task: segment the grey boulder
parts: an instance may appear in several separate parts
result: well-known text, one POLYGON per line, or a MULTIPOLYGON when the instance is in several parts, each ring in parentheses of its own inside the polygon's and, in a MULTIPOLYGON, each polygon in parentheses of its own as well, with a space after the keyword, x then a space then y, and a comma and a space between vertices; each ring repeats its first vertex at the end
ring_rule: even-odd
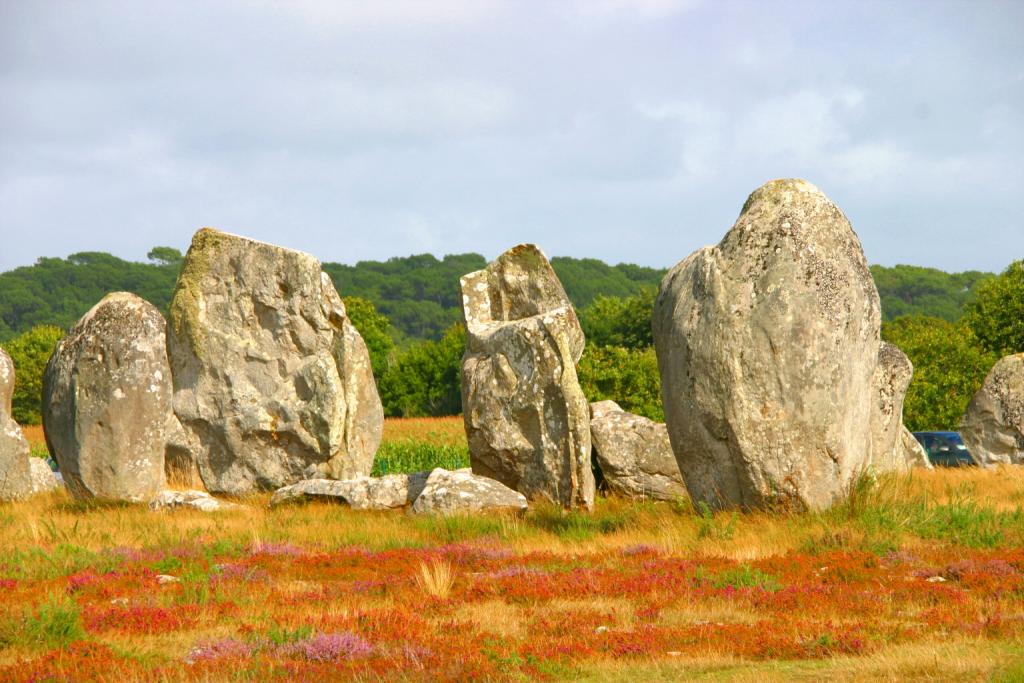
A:
MULTIPOLYGON (((208 491, 235 494, 274 489, 310 478, 345 479, 369 474, 382 433, 383 413, 365 344, 347 316, 345 306, 317 260, 307 254, 205 228, 196 233, 184 261, 171 304, 168 346, 174 377, 174 409, 186 437, 180 452, 193 454, 199 475, 208 491)), ((177 463, 177 470, 188 472, 190 463, 177 463)))
POLYGON ((655 304, 652 324, 670 440, 692 499, 716 507, 764 508, 769 507, 823 509, 842 497, 855 477, 865 470, 869 456, 873 374, 877 363, 880 325, 879 298, 859 241, 843 213, 819 189, 804 180, 772 180, 749 196, 737 221, 717 246, 702 248, 671 269, 662 282, 655 304))
POLYGON ((31 481, 32 481, 32 493, 44 493, 58 489, 60 485, 55 474, 45 459, 30 456, 29 460, 31 481))
POLYGON ((913 374, 913 367, 909 358, 895 345, 882 341, 879 347, 877 365, 872 379, 873 407, 870 426, 871 442, 871 456, 868 464, 875 473, 907 471, 912 465, 902 435, 904 430, 902 421, 904 398, 913 374))
POLYGON ((57 347, 47 365, 43 380, 43 417, 48 448, 55 457, 67 487, 76 499, 99 498, 133 501, 145 500, 164 487, 164 450, 166 422, 171 409, 171 378, 166 352, 165 322, 157 308, 133 294, 121 292, 108 295, 81 318, 57 347))
POLYGON ((595 456, 605 482, 612 492, 629 498, 651 498, 661 500, 674 500, 688 495, 665 425, 625 411, 613 400, 591 403, 591 434, 595 456))
POLYGON ((270 506, 275 507, 282 504, 317 500, 340 503, 348 506, 355 510, 383 510, 401 508, 411 505, 422 490, 427 478, 426 472, 412 474, 394 474, 377 477, 365 476, 347 480, 336 480, 320 479, 306 480, 278 489, 271 498, 270 506))
POLYGON ((474 474, 469 468, 452 471, 436 468, 430 473, 422 490, 413 504, 411 511, 417 514, 438 514, 442 515, 489 511, 508 511, 521 512, 527 510, 527 501, 525 496, 492 479, 474 474))
POLYGON ((584 349, 584 335, 574 310, 545 255, 535 245, 523 244, 508 250, 483 269, 460 278, 468 346, 462 360, 461 377, 463 412, 473 472, 497 481, 524 494, 528 500, 545 500, 569 508, 589 508, 593 505, 595 485, 590 460, 589 407, 577 380, 576 365, 584 349))
POLYGON ((20 499, 30 495, 33 491, 29 459, 30 447, 19 426, 12 417, 12 399, 15 381, 15 368, 12 360, 5 350, 0 349, 0 501, 6 501, 20 499))
POLYGON ((964 442, 975 461, 982 465, 1011 464, 1024 464, 1024 352, 1004 357, 996 363, 986 377, 982 387, 974 394, 961 421, 961 432, 964 442))

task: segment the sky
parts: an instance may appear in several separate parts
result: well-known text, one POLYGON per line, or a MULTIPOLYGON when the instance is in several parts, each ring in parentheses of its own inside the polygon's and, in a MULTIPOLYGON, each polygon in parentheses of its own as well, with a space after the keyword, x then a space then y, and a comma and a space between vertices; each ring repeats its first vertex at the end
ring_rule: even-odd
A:
POLYGON ((803 177, 819 186, 849 217, 871 263, 999 271, 1024 252, 1024 1, 762 2, 679 0, 455 0, 78 2, 0 0, 0 271, 81 251, 105 251, 137 261, 158 244, 185 250, 194 231, 206 225, 313 253, 323 261, 349 263, 422 253, 480 252, 489 258, 520 242, 537 242, 546 253, 667 267, 725 235, 749 193, 773 177, 803 177))

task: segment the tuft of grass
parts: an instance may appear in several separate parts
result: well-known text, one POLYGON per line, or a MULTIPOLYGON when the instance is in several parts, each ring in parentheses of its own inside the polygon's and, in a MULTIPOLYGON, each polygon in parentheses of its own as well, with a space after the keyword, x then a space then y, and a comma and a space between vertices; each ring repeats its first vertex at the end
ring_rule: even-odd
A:
POLYGON ((421 563, 419 573, 416 577, 416 584, 423 592, 432 597, 443 600, 448 598, 454 583, 454 576, 451 564, 443 561, 435 560, 429 564, 421 563))
POLYGON ((745 588, 758 588, 771 592, 777 591, 783 587, 775 576, 764 572, 747 564, 742 564, 732 568, 726 569, 716 573, 710 573, 703 567, 697 567, 695 574, 695 580, 699 583, 709 585, 717 589, 730 588, 738 589, 745 588))
POLYGON ((702 539, 725 540, 731 540, 735 533, 738 515, 735 511, 729 513, 728 517, 721 515, 717 519, 708 504, 701 500, 697 507, 697 520, 698 538, 702 539))
POLYGON ((26 611, 20 620, 12 620, 0 627, 0 643, 7 645, 26 645, 46 649, 66 648, 72 642, 83 639, 85 634, 81 621, 79 608, 73 600, 66 598, 60 599, 52 598, 47 602, 42 604, 35 610, 26 611))
POLYGON ((388 474, 428 471, 438 467, 450 470, 460 469, 470 465, 468 446, 455 444, 441 444, 407 439, 382 443, 376 455, 371 476, 380 476, 388 474))
POLYGON ((313 630, 312 626, 306 625, 301 625, 295 628, 290 629, 275 622, 267 631, 266 636, 268 641, 273 644, 279 646, 301 641, 310 638, 313 634, 313 630))
POLYGON ((625 529, 635 521, 637 516, 636 512, 630 508, 609 510, 597 508, 592 512, 576 510, 566 510, 550 505, 541 505, 527 515, 527 519, 530 524, 566 540, 583 541, 591 539, 596 535, 611 534, 625 529))

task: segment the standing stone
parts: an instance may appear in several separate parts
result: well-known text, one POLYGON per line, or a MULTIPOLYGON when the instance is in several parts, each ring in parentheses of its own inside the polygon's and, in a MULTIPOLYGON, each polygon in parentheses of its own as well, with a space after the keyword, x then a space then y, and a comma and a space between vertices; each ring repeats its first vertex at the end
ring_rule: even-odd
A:
POLYGON ((344 479, 369 474, 382 433, 383 413, 365 344, 347 316, 343 302, 317 260, 307 254, 204 228, 196 233, 184 261, 171 305, 168 347, 174 378, 174 407, 200 475, 208 491, 235 494, 274 489, 308 478, 344 479))
POLYGON ((718 507, 762 508, 779 505, 822 510, 841 497, 869 459, 872 400, 871 382, 879 351, 880 302, 858 238, 843 213, 817 188, 803 180, 771 180, 748 198, 735 225, 717 246, 700 249, 672 269, 664 278, 655 304, 653 328, 669 436, 692 500, 718 507))
POLYGON ((1024 352, 1004 357, 996 363, 970 402, 961 423, 962 437, 972 457, 981 465, 1010 464, 1024 464, 1024 352))
POLYGON ((590 463, 589 407, 578 382, 575 366, 583 351, 585 338, 575 312, 545 255, 535 245, 525 244, 511 248, 483 269, 460 278, 467 331, 467 349, 463 357, 461 374, 463 410, 473 472, 496 480, 524 494, 528 500, 547 500, 565 507, 591 508, 594 498, 594 479, 590 463))
POLYGON ((631 414, 612 401, 591 403, 591 432, 594 451, 598 465, 609 489, 619 495, 632 498, 651 498, 661 500, 672 500, 689 497, 671 446, 666 426, 642 416, 631 414))
POLYGON ((912 465, 908 458, 913 454, 908 453, 902 438, 903 424, 902 419, 904 398, 913 374, 913 366, 909 358, 895 345, 882 341, 879 347, 877 365, 872 379, 873 407, 871 418, 871 457, 868 464, 875 473, 907 471, 912 465))
POLYGON ((0 501, 17 500, 32 493, 32 484, 29 459, 30 447, 19 426, 12 418, 12 402, 15 380, 15 368, 12 360, 5 350, 0 349, 0 501))
POLYGON ((48 447, 56 459, 66 485, 76 499, 99 498, 134 501, 147 499, 163 487, 165 428, 172 401, 170 371, 166 354, 166 323, 157 308, 132 293, 120 292, 109 294, 81 318, 55 350, 48 363, 43 378, 43 417, 48 447))

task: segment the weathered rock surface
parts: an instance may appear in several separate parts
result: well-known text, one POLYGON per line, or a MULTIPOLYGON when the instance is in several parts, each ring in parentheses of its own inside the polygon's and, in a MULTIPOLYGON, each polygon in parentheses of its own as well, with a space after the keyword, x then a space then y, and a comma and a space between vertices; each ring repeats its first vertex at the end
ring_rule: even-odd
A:
POLYGON ((192 490, 179 491, 175 490, 162 490, 149 502, 149 508, 155 511, 181 509, 181 508, 198 510, 204 512, 213 512, 244 507, 237 504, 215 498, 208 493, 202 491, 192 490))
POLYGON ((12 418, 12 399, 15 381, 15 370, 13 362, 10 357, 4 350, 0 348, 0 501, 15 500, 29 495, 32 491, 29 457, 30 447, 19 426, 12 418))
POLYGON ((146 500, 163 487, 165 429, 172 399, 170 373, 166 352, 165 322, 157 308, 133 294, 121 292, 107 295, 80 320, 58 346, 47 365, 43 380, 43 418, 48 446, 57 461, 67 487, 75 498, 102 498, 135 501, 146 500))
POLYGON ((590 465, 589 407, 578 382, 575 366, 584 350, 584 335, 575 312, 545 255, 535 245, 523 244, 510 249, 485 268, 460 278, 468 341, 461 372, 463 410, 473 472, 498 481, 524 494, 528 500, 547 500, 566 507, 591 508, 594 498, 594 480, 590 465))
POLYGON ((431 472, 422 491, 412 505, 412 512, 419 514, 451 514, 486 511, 526 511, 527 501, 524 495, 511 489, 495 480, 474 474, 469 468, 452 471, 437 468, 431 472))
POLYGON ((365 476, 347 480, 335 480, 321 479, 305 480, 276 490, 270 502, 271 507, 287 503, 315 500, 327 500, 347 505, 356 510, 384 510, 404 507, 412 504, 423 489, 427 478, 427 472, 410 474, 394 474, 377 477, 365 476))
POLYGON ((913 366, 909 358, 895 345, 882 341, 879 347, 877 365, 872 379, 873 407, 871 415, 871 456, 868 464, 875 473, 907 471, 912 465, 908 458, 909 454, 901 437, 903 429, 902 419, 904 398, 913 374, 913 366))
POLYGON ((869 458, 872 401, 871 380, 877 363, 880 323, 879 299, 858 239, 844 215, 818 188, 802 180, 775 180, 761 187, 748 198, 735 225, 717 246, 700 249, 672 269, 663 280, 654 308, 653 329, 670 440, 692 499, 718 507, 756 508, 781 504, 820 510, 841 496, 869 458))
POLYGON ((962 437, 972 457, 981 465, 1010 464, 1024 464, 1024 352, 1001 358, 988 374, 982 386, 972 398, 962 419, 961 428, 962 437))
POLYGON ((900 442, 902 446, 904 457, 911 467, 921 467, 927 469, 935 469, 930 461, 925 450, 921 444, 906 427, 902 427, 900 435, 900 442))
POLYGON ((42 493, 56 490, 60 485, 55 474, 46 460, 36 457, 29 457, 30 476, 32 485, 32 493, 42 493))
POLYGON ((595 455, 605 481, 611 491, 626 497, 671 500, 689 496, 671 446, 666 426, 644 417, 626 412, 612 400, 591 403, 591 434, 595 455))
POLYGON ((345 479, 369 474, 381 436, 383 413, 364 342, 346 315, 346 308, 317 260, 310 255, 204 228, 196 233, 184 262, 171 305, 168 345, 174 379, 174 407, 188 440, 183 451, 191 453, 207 490, 235 494, 274 489, 309 478, 345 479))

